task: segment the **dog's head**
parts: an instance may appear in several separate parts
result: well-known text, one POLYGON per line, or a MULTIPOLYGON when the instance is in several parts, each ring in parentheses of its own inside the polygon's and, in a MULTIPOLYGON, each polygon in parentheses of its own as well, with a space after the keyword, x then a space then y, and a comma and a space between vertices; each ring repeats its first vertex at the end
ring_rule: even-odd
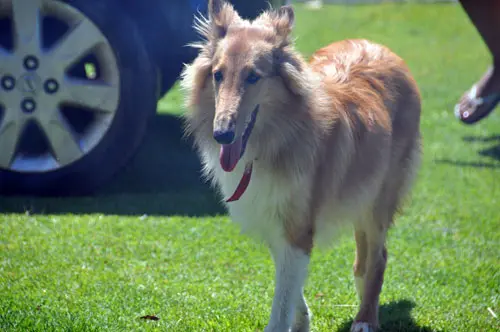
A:
POLYGON ((264 12, 253 21, 243 20, 231 5, 223 0, 210 0, 208 10, 209 15, 207 21, 198 21, 197 29, 206 39, 206 43, 201 44, 202 51, 200 56, 204 59, 206 66, 208 79, 212 80, 215 104, 215 113, 213 119, 213 137, 221 146, 220 160, 222 168, 226 171, 232 171, 244 153, 249 138, 258 115, 260 104, 265 95, 269 95, 270 80, 278 74, 277 65, 283 55, 283 49, 290 44, 290 34, 294 21, 294 12, 290 6, 284 6, 276 10, 271 10, 264 12))

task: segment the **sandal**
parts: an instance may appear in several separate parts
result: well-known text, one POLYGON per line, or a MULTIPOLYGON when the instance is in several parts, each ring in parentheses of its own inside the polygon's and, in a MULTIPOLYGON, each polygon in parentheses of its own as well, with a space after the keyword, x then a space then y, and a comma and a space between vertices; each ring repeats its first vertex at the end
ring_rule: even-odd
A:
POLYGON ((475 84, 466 95, 464 95, 459 103, 455 105, 454 111, 456 117, 466 124, 472 124, 477 122, 485 117, 491 113, 495 108, 500 101, 500 92, 491 94, 487 96, 483 97, 477 97, 477 84, 475 84), (482 110, 477 110, 482 107, 482 110))

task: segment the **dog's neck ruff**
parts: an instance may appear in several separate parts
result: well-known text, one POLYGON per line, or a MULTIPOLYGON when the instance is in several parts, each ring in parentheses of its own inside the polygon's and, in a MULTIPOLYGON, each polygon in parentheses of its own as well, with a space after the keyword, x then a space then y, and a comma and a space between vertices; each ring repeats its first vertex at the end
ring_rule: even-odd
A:
POLYGON ((231 197, 226 200, 227 203, 232 202, 239 200, 246 190, 250 182, 252 173, 253 166, 253 162, 251 160, 245 167, 245 169, 242 177, 235 191, 232 195, 231 197))

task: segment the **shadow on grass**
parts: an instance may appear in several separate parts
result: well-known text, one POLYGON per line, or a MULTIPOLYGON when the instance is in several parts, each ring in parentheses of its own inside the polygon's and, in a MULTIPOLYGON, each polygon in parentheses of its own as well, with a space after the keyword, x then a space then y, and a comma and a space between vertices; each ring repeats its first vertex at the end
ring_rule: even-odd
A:
POLYGON ((487 137, 481 136, 464 136, 462 139, 463 141, 471 143, 478 142, 484 143, 495 142, 493 143, 499 142, 500 144, 500 135, 493 135, 491 136, 485 136, 487 137))
MULTIPOLYGON (((496 161, 500 161, 500 135, 494 135, 490 136, 466 136, 461 139, 466 143, 470 143, 493 144, 487 148, 484 148, 478 151, 478 154, 482 157, 490 158, 496 161)), ((441 164, 448 164, 456 166, 464 167, 487 168, 500 168, 500 164, 493 162, 484 162, 480 161, 476 162, 462 161, 446 159, 438 159, 434 162, 441 164)))
MULTIPOLYGON (((22 213, 27 212, 43 214, 88 214, 92 213, 118 215, 164 215, 211 216, 226 213, 217 198, 215 191, 200 179, 200 162, 190 142, 182 138, 181 120, 173 115, 157 114, 153 121, 142 145, 136 156, 118 176, 95 195, 90 197, 46 198, 14 197, 2 197, 1 213, 22 213)), ((473 143, 495 143, 491 147, 479 151, 478 155, 500 161, 500 135, 485 137, 465 137, 463 141, 473 143)), ((500 164, 493 162, 468 162, 442 159, 435 162, 465 167, 500 168, 500 164)))
POLYGON ((79 214, 96 213, 122 215, 176 215, 201 216, 223 214, 224 210, 218 201, 215 191, 200 178, 200 162, 190 142, 182 138, 182 129, 180 119, 174 116, 165 114, 158 114, 151 123, 150 128, 140 149, 136 155, 122 172, 93 196, 89 197, 45 198, 14 197, 2 198, 1 212, 8 212, 21 213, 28 211, 35 213, 68 214, 79 214))
MULTIPOLYGON (((415 307, 415 303, 409 300, 403 300, 381 305, 379 310, 380 322, 380 332, 437 332, 435 330, 425 326, 418 326, 411 316, 411 310, 415 307)), ((344 322, 338 331, 341 332, 349 332, 352 324, 353 320, 344 322)))

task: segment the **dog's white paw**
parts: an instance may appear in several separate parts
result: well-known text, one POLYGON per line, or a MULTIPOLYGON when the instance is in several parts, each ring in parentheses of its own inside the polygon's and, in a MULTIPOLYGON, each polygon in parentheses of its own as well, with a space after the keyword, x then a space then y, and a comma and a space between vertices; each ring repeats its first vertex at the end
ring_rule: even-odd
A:
POLYGON ((307 308, 303 311, 297 311, 295 316, 293 325, 291 329, 291 332, 309 332, 310 330, 310 324, 311 316, 312 316, 308 308, 306 307, 307 308))
POLYGON ((288 328, 273 327, 267 326, 264 331, 265 332, 290 332, 292 331, 288 328))
POLYGON ((370 323, 362 322, 354 322, 351 327, 351 328, 350 332, 375 332, 375 330, 368 324, 370 323))
POLYGON ((294 325, 291 330, 291 332, 309 332, 310 330, 310 323, 307 319, 307 321, 303 321, 299 323, 294 324, 294 325))

